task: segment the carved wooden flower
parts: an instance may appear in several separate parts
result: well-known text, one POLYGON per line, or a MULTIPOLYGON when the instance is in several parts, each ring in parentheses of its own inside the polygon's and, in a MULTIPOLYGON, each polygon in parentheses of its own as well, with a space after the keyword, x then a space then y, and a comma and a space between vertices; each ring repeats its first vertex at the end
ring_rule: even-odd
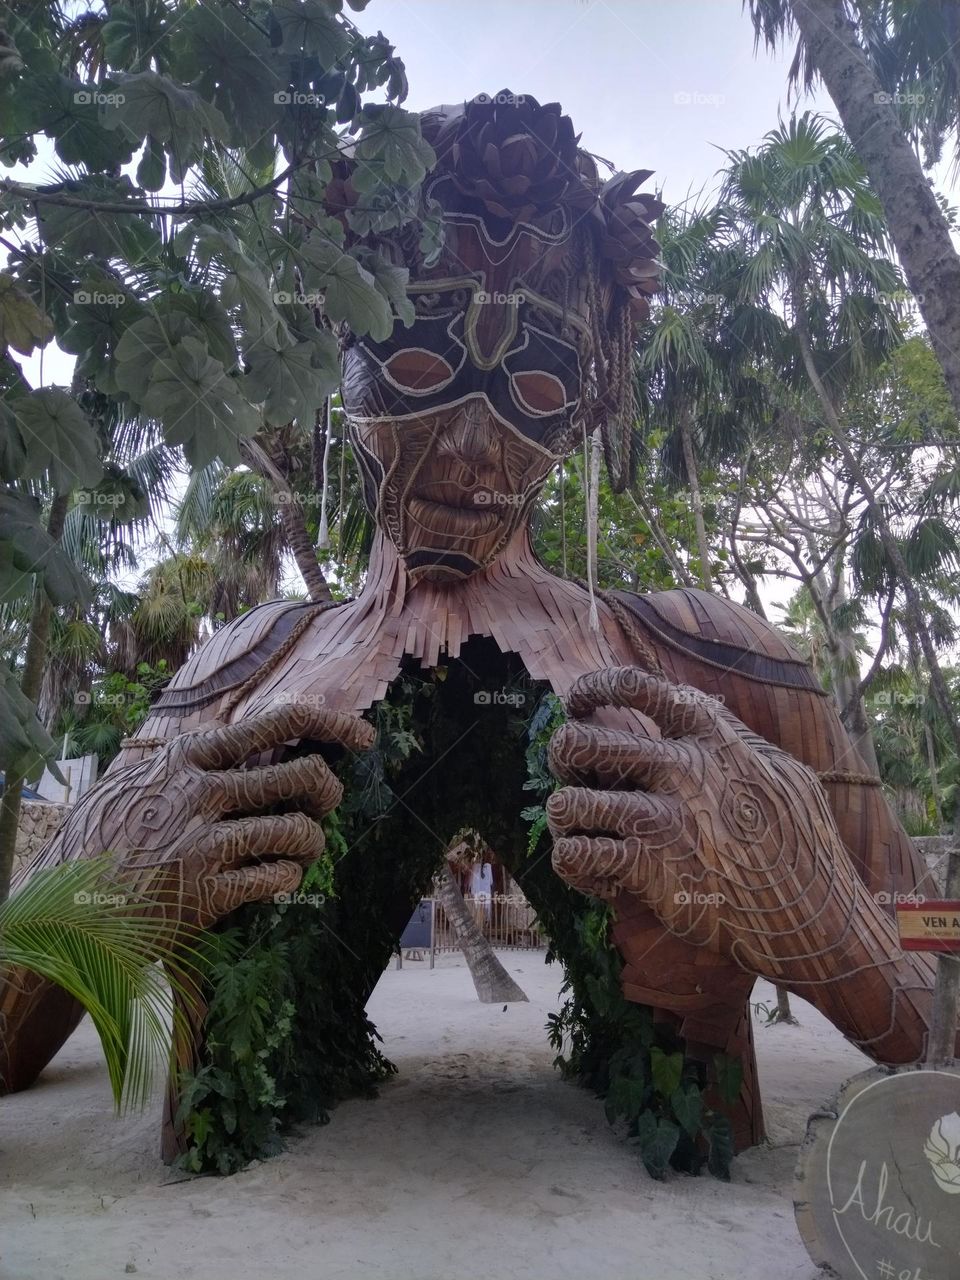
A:
POLYGON ((651 176, 652 171, 638 170, 617 173, 604 184, 600 196, 604 230, 600 238, 600 253, 611 265, 614 280, 626 290, 630 298, 630 310, 635 322, 640 323, 649 315, 648 297, 658 289, 660 281, 659 246, 650 227, 663 210, 664 204, 652 194, 637 193, 637 188, 651 176))
POLYGON ((445 115, 428 115, 423 122, 424 135, 437 151, 439 166, 449 171, 458 189, 497 216, 517 221, 531 218, 564 204, 587 209, 597 198, 581 171, 573 125, 557 103, 541 105, 536 99, 504 90, 493 96, 481 95, 465 104, 463 110, 445 115))

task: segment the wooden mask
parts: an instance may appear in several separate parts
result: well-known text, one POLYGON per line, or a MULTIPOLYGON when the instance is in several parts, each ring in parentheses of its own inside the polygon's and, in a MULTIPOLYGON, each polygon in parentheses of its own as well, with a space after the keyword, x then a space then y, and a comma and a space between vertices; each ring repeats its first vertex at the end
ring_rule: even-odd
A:
MULTIPOLYGON (((653 197, 632 195, 647 173, 619 174, 601 187, 592 157, 578 150, 572 124, 558 107, 505 92, 456 107, 439 108, 422 116, 423 133, 437 153, 437 165, 422 188, 424 207, 442 219, 443 243, 436 260, 425 259, 415 236, 386 233, 370 241, 388 261, 409 271, 407 291, 415 316, 383 342, 347 336, 343 355, 343 399, 370 506, 414 577, 461 578, 491 563, 525 520, 550 469, 583 435, 601 425, 613 483, 627 481, 622 435, 631 425, 630 387, 633 325, 647 314, 646 298, 657 284, 656 245, 648 223, 663 207, 653 197)), ((349 233, 349 171, 342 186, 349 233)))

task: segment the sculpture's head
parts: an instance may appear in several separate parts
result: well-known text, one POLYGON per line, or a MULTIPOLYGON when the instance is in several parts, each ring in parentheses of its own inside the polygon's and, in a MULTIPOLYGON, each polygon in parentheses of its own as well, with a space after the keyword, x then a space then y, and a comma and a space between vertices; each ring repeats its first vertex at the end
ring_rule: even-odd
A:
MULTIPOLYGON (((387 342, 348 338, 343 360, 343 398, 370 505, 413 576, 463 577, 491 563, 524 521, 550 469, 583 435, 601 427, 612 483, 626 483, 631 420, 633 328, 647 313, 647 297, 657 286, 656 244, 649 226, 662 207, 653 196, 633 194, 648 172, 620 174, 601 184, 593 158, 578 149, 572 123, 558 108, 505 92, 423 114, 422 131, 437 153, 437 163, 424 185, 424 208, 442 221, 442 249, 433 259, 423 251, 419 234, 385 232, 376 237, 377 249, 390 263, 410 271, 407 292, 414 309, 410 325, 398 324, 387 342)), ((348 169, 340 189, 345 206, 352 199, 348 169)))

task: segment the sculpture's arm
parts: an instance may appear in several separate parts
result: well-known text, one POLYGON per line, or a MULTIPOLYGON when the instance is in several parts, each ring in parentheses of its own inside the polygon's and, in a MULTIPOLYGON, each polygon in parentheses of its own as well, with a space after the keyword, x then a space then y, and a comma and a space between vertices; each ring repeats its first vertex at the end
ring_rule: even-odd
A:
POLYGON ((665 675, 674 682, 688 684, 719 699, 744 725, 815 770, 821 781, 842 840, 867 888, 892 905, 893 894, 918 892, 937 897, 937 886, 911 841, 894 816, 879 785, 870 785, 865 766, 841 721, 833 699, 821 689, 807 664, 768 622, 733 602, 693 588, 640 597, 624 594, 621 599, 631 608, 665 675))
POLYGON ((901 951, 894 923, 877 896, 867 890, 841 840, 821 786, 809 768, 756 734, 713 699, 631 668, 616 668, 586 676, 575 684, 567 703, 573 720, 558 731, 551 745, 551 768, 567 786, 553 795, 548 805, 556 870, 576 888, 606 897, 622 891, 638 896, 673 934, 808 998, 867 1053, 884 1062, 913 1062, 924 1055, 931 1011, 932 967, 925 958, 901 951), (580 723, 601 706, 630 706, 650 717, 662 732, 660 738, 580 723))
MULTIPOLYGON (((205 927, 242 905, 297 888, 304 867, 320 856, 325 841, 318 821, 341 800, 342 786, 319 753, 303 755, 284 763, 244 768, 246 760, 293 741, 361 750, 372 744, 373 732, 369 724, 349 715, 291 705, 229 725, 177 736, 141 762, 111 769, 100 784, 81 799, 43 856, 44 866, 108 853, 116 857, 113 878, 145 892, 154 910, 173 926, 205 927)), ((16 1091, 31 1083, 76 1026, 80 1009, 52 985, 19 968, 0 971, 0 1092, 16 1091)))

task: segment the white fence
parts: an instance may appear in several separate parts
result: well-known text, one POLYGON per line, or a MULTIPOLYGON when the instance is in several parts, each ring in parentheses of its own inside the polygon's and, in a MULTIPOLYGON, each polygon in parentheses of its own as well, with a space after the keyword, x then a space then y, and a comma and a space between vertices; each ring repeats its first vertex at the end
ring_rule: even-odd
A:
MULTIPOLYGON (((494 894, 489 896, 465 894, 465 901, 481 931, 494 947, 523 950, 544 948, 548 943, 537 921, 534 909, 522 894, 494 894)), ((441 902, 435 901, 434 935, 435 949, 439 951, 457 950, 458 946, 453 929, 445 914, 441 902)))

